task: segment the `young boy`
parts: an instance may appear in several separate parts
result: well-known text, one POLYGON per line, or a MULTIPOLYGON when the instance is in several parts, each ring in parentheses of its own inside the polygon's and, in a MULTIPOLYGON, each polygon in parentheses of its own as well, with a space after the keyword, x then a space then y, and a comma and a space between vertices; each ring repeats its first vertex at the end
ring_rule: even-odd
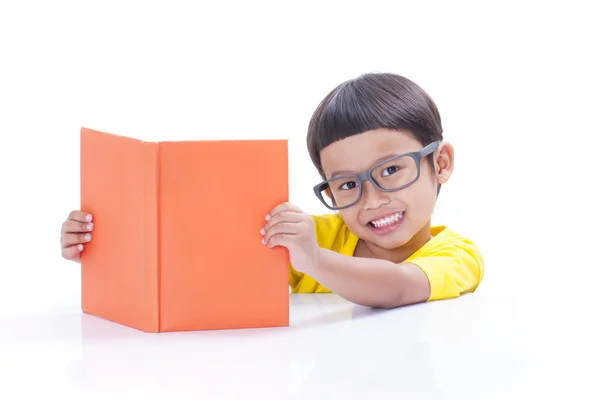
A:
MULTIPOLYGON (((289 280, 293 293, 334 292, 352 302, 372 307, 391 308, 421 302, 455 297, 476 290, 483 276, 484 263, 479 250, 470 240, 443 226, 431 227, 431 216, 442 184, 448 181, 453 170, 454 152, 450 144, 443 141, 440 117, 436 105, 422 89, 410 80, 394 74, 366 74, 341 84, 326 96, 314 113, 308 127, 307 143, 312 160, 324 180, 313 188, 316 195, 332 213, 320 216, 310 216, 292 203, 282 203, 268 213, 261 231, 262 243, 270 247, 283 246, 289 250, 290 264, 289 280)), ((81 211, 73 211, 62 227, 61 238, 62 256, 77 262, 85 243, 91 241, 92 216, 81 211)))

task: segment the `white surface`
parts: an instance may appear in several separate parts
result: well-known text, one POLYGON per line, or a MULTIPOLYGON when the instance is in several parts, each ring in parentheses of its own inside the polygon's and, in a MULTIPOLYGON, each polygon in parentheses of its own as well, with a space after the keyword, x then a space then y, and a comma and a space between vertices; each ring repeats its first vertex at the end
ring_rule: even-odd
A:
POLYGON ((148 334, 88 315, 71 308, 36 316, 0 319, 1 369, 0 397, 12 398, 55 393, 67 398, 186 398, 334 399, 535 399, 560 394, 589 394, 581 398, 593 398, 589 390, 596 391, 590 382, 578 382, 585 376, 570 376, 569 371, 582 365, 569 365, 565 352, 571 350, 573 337, 565 337, 560 322, 537 310, 538 305, 517 302, 515 298, 473 294, 454 300, 435 302, 392 310, 376 310, 353 305, 334 295, 291 295, 291 318, 289 327, 259 329, 148 334), (19 397, 3 397, 1 393, 17 393, 19 397))

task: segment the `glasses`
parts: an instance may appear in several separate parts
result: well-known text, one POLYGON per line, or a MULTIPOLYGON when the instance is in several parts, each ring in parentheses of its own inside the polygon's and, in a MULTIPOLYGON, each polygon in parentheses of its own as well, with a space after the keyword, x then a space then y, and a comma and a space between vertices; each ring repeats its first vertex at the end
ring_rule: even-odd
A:
POLYGON ((422 159, 436 150, 440 144, 439 140, 431 143, 419 151, 398 155, 384 161, 359 174, 351 174, 341 175, 324 181, 317 185, 313 189, 316 195, 326 207, 332 210, 338 210, 350 207, 357 203, 361 198, 363 190, 363 181, 368 180, 377 188, 384 192, 392 192, 401 190, 409 186, 418 180, 420 176, 420 167, 422 159))

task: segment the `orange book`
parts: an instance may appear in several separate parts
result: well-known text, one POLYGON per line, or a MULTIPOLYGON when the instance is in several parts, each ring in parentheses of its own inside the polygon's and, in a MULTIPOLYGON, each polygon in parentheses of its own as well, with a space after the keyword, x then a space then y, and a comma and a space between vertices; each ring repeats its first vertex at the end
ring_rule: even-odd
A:
POLYGON ((81 128, 81 209, 94 215, 93 238, 81 254, 82 306, 83 312, 147 332, 157 332, 287 326, 289 321, 288 253, 284 247, 269 248, 261 243, 260 230, 265 222, 264 216, 276 205, 288 200, 288 140, 247 140, 147 142, 133 138, 81 128))

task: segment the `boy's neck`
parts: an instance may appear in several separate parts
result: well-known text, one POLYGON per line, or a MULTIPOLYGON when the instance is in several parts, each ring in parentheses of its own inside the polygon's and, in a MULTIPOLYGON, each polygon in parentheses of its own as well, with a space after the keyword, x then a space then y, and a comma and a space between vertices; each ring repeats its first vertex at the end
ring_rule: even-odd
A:
POLYGON ((359 241, 354 255, 358 257, 374 258, 387 260, 396 263, 402 263, 424 245, 431 239, 430 225, 430 221, 418 232, 417 232, 409 242, 402 246, 391 250, 381 248, 375 245, 368 243, 361 239, 359 241))

